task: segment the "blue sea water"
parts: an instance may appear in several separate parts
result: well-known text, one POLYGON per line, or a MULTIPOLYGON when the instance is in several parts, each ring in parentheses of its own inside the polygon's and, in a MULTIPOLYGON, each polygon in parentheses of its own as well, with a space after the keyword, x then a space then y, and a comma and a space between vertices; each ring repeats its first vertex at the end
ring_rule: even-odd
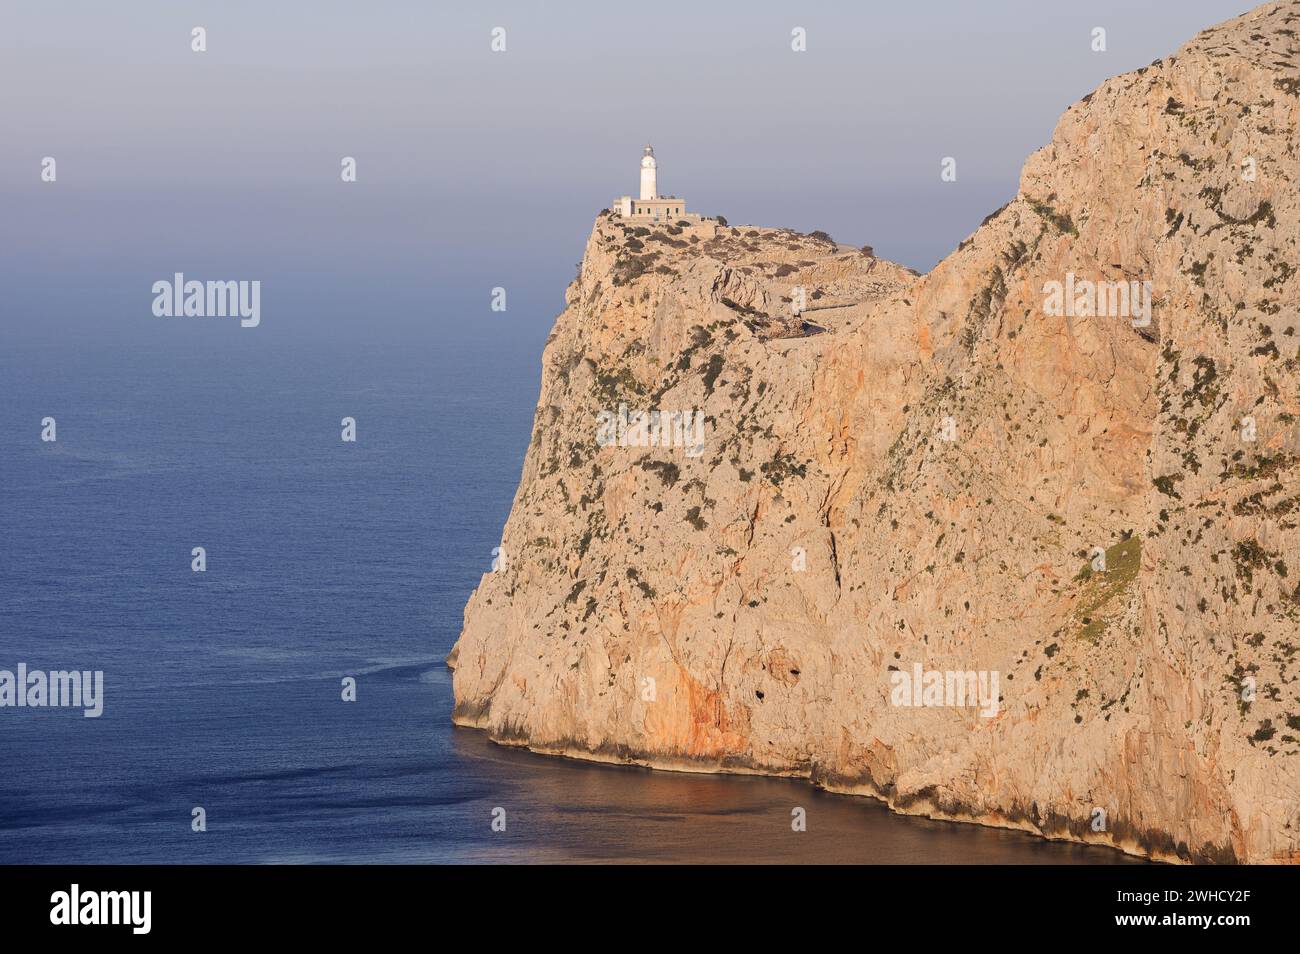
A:
POLYGON ((450 677, 442 661, 457 635, 466 598, 488 566, 517 483, 537 393, 542 326, 507 350, 491 328, 330 338, 168 325, 168 333, 92 344, 45 335, 10 340, 0 357, 0 488, 0 668, 104 670, 105 710, 97 720, 59 709, 0 709, 0 863, 216 862, 735 861, 1104 863, 1123 859, 1116 852, 1040 842, 1019 833, 900 817, 867 800, 831 796, 791 780, 675 774, 558 760, 500 747, 450 723, 450 677), (789 830, 794 806, 808 809, 808 831, 789 830), (344 416, 357 419, 357 443, 339 440, 344 416), (45 415, 57 420, 57 442, 38 439, 45 415), (206 548, 207 572, 191 572, 191 549, 206 548), (357 702, 340 700, 344 676, 357 678, 357 702), (207 832, 191 832, 192 808, 206 810, 207 832), (491 811, 506 808, 506 832, 491 831, 491 811))

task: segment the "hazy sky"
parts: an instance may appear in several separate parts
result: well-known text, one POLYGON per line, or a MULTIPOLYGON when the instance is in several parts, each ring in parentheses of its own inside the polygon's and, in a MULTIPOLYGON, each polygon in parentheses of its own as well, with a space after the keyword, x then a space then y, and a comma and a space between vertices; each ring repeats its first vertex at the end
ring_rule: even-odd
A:
POLYGON ((873 245, 878 254, 926 271, 1015 192, 1022 160, 1047 140, 1060 113, 1104 79, 1171 53, 1197 31, 1249 9, 1241 0, 984 0, 977 2, 490 3, 122 0, 3 0, 0 7, 0 275, 5 286, 1 335, 26 315, 69 327, 146 327, 150 284, 180 269, 198 278, 261 278, 265 328, 274 307, 283 321, 398 327, 483 319, 493 285, 511 291, 509 321, 527 325, 529 342, 540 340, 559 308, 595 213, 618 195, 635 191, 640 146, 653 141, 660 161, 660 189, 684 197, 690 209, 744 223, 826 230, 840 241, 873 245), (357 157, 359 182, 339 181, 342 156, 357 157), (43 156, 58 160, 57 184, 38 181, 43 156), (940 160, 957 158, 958 182, 940 182, 940 160), (193 26, 207 28, 207 53, 190 51, 193 26), (490 52, 490 30, 505 27, 507 51, 490 52), (1106 28, 1108 51, 1091 52, 1091 29, 1106 28), (807 30, 807 52, 791 51, 792 28, 807 30))

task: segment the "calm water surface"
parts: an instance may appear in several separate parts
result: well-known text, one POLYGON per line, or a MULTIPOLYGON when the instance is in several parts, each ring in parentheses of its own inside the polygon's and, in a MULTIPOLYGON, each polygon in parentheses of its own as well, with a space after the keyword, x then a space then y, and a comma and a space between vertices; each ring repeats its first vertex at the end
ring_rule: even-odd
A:
POLYGON ((537 392, 537 349, 504 353, 486 336, 413 338, 398 345, 304 344, 233 332, 198 348, 170 340, 128 349, 9 347, 0 357, 0 487, 0 667, 103 669, 106 712, 97 720, 70 710, 0 710, 0 862, 231 862, 712 861, 1111 863, 1126 859, 1109 850, 1045 843, 1024 834, 896 816, 869 800, 829 795, 793 780, 666 773, 553 759, 492 745, 479 733, 450 726, 450 678, 441 661, 456 637, 466 597, 488 565, 516 485, 537 392), (358 419, 358 444, 339 442, 343 416, 358 419), (57 418, 58 442, 36 440, 45 415, 57 418), (340 679, 358 679, 358 702, 340 702, 340 679), (790 808, 808 809, 808 831, 790 832, 790 808), (208 550, 207 573, 189 570, 193 546, 208 550), (192 807, 206 809, 208 832, 190 833, 192 807), (490 832, 490 812, 507 808, 507 832, 490 832))

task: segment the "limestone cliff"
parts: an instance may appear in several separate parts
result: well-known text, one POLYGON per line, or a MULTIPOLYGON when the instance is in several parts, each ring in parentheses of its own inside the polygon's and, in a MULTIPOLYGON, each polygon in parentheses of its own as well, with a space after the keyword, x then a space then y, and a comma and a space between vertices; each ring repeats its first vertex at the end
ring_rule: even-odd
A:
POLYGON ((1172 57, 1109 81, 1065 113, 1048 144, 1025 163, 1018 194, 925 277, 817 234, 706 223, 642 228, 602 214, 545 350, 541 396, 519 490, 502 539, 508 561, 473 593, 453 656, 456 721, 539 751, 673 768, 800 775, 832 790, 876 795, 901 811, 1018 827, 1170 859, 1263 862, 1300 859, 1300 336, 1300 200, 1296 126, 1300 113, 1300 3, 1273 3, 1201 34, 1172 57), (672 446, 600 446, 598 416, 626 409, 705 412, 703 454, 672 446), (892 679, 920 664, 927 670, 1000 673, 996 715, 967 706, 898 706, 892 679), (1065 281, 1150 282, 1150 321, 1080 305, 1052 315, 1045 290, 1065 281))

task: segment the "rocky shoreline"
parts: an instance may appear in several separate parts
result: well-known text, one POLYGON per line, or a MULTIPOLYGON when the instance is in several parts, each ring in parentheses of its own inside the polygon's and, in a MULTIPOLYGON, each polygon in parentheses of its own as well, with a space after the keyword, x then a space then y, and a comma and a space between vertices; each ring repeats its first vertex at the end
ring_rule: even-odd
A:
POLYGON ((532 438, 502 545, 510 560, 474 591, 453 656, 456 722, 539 752, 688 770, 765 772, 881 799, 896 811, 1026 830, 1173 862, 1275 863, 1300 861, 1300 440, 1300 39, 1300 3, 1287 0, 1202 32, 1174 55, 1108 81, 1064 113, 1047 145, 1026 160, 1017 194, 925 276, 824 235, 699 220, 640 225, 601 213, 547 345, 532 438), (704 416, 693 452, 641 432, 661 411, 704 416), (817 311, 819 334, 806 334, 799 302, 817 311), (597 427, 618 419, 619 440, 599 442, 597 427), (924 673, 905 700, 897 692, 909 672, 924 673), (994 698, 972 704, 976 686, 991 686, 994 698))

